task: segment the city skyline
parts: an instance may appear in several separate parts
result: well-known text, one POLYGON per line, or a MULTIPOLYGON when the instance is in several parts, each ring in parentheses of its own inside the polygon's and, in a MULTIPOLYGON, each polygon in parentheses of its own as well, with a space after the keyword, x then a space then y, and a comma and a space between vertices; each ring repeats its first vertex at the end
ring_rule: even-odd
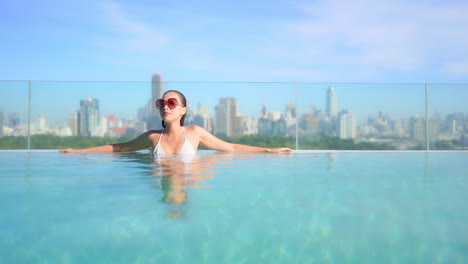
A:
MULTIPOLYGON (((262 105, 266 104, 270 108, 281 110, 287 103, 297 104, 299 113, 305 112, 312 106, 321 109, 326 109, 326 88, 332 86, 340 93, 340 108, 353 110, 358 122, 363 122, 369 116, 383 112, 399 118, 405 118, 415 114, 420 115, 425 115, 425 93, 423 84, 314 84, 306 83, 302 84, 288 83, 218 83, 214 82, 206 83, 163 82, 164 88, 180 90, 186 95, 189 105, 193 111, 197 104, 202 103, 213 116, 218 99, 224 97, 235 97, 239 103, 239 111, 246 116, 255 116, 261 111, 262 105)), ((40 82, 32 84, 32 119, 36 119, 45 114, 52 123, 66 123, 66 117, 63 113, 72 111, 75 107, 77 101, 90 97, 100 99, 102 114, 107 115, 114 115, 124 118, 136 118, 138 109, 145 105, 151 96, 151 82, 40 82)), ((462 85, 444 84, 429 85, 429 114, 438 113, 442 115, 459 112, 467 112, 467 108, 464 98, 468 98, 468 88, 462 85)), ((18 88, 12 85, 12 89, 7 91, 8 87, 0 87, 1 91, 4 96, 0 97, 0 108, 6 113, 19 113, 23 119, 27 117, 27 104, 28 96, 27 87, 18 88)))
MULTIPOLYGON (((315 110, 297 117, 294 105, 288 105, 283 113, 279 111, 268 111, 265 107, 256 119, 248 119, 240 115, 225 114, 225 109, 213 116, 207 115, 204 109, 200 110, 187 117, 186 125, 200 125, 206 128, 217 136, 223 136, 240 137, 245 135, 294 137, 298 136, 313 139, 322 136, 336 137, 342 139, 352 139, 356 142, 384 143, 393 145, 397 149, 410 149, 426 142, 426 118, 415 116, 402 120, 395 119, 383 113, 370 117, 365 125, 356 126, 352 110, 341 110, 335 117, 327 115, 326 110, 315 110), (220 125, 216 126, 215 131, 211 131, 211 124, 220 118, 228 123, 233 122, 231 127, 224 131, 216 131, 220 125)), ((70 115, 69 126, 50 127, 47 122, 47 118, 43 115, 31 124, 31 135, 42 134, 65 136, 79 135, 101 137, 106 136, 116 137, 127 136, 134 137, 147 130, 146 122, 119 119, 115 116, 101 116, 97 122, 98 110, 98 100, 91 98, 82 100, 81 104, 95 109, 80 109, 76 115, 70 115), (94 120, 94 129, 81 131, 82 123, 94 120), (86 112, 91 113, 94 117, 83 118, 86 112), (73 125, 76 121, 77 132, 73 132, 73 125)), ((430 142, 440 140, 449 141, 457 145, 464 146, 468 137, 468 114, 456 113, 445 116, 430 116, 428 125, 430 142)), ((5 129, 7 135, 26 135, 25 126, 21 124, 19 117, 13 113, 7 117, 5 129)), ((230 104, 235 111, 236 101, 232 98, 220 98, 219 105, 223 110, 230 104), (230 101, 227 106, 226 101, 230 101)), ((4 113, 0 112, 0 120, 4 113)))

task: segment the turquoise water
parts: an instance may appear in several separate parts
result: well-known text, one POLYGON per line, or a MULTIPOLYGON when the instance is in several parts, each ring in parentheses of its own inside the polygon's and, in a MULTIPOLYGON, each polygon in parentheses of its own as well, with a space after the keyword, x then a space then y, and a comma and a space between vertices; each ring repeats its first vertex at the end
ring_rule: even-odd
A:
POLYGON ((196 159, 178 159, 154 160, 146 153, 108 154, 60 154, 56 152, 19 152, 5 151, 0 153, 0 263, 426 263, 468 263, 468 152, 302 152, 289 155, 249 154, 226 154, 201 151, 196 159))

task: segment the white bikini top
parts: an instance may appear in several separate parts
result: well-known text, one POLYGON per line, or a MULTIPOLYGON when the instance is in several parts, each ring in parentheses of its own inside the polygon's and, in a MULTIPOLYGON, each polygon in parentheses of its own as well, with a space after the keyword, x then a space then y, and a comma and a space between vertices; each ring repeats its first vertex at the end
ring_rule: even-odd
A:
MULTIPOLYGON (((182 147, 179 153, 177 154, 194 154, 197 152, 196 151, 193 146, 187 139, 185 129, 183 126, 184 136, 184 142, 182 147)), ((153 154, 158 156, 162 156, 166 155, 166 153, 162 147, 161 142, 161 140, 163 133, 161 133, 159 139, 159 140, 153 151, 153 154)))

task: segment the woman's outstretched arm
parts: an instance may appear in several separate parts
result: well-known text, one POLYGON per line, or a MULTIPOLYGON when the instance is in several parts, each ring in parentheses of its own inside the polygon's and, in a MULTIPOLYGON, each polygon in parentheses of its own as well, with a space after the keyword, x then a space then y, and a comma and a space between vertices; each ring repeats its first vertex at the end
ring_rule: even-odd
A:
POLYGON ((239 144, 235 144, 224 141, 216 137, 209 132, 205 129, 195 125, 195 132, 199 135, 200 139, 200 144, 205 147, 211 149, 220 151, 231 152, 259 152, 282 153, 288 153, 293 151, 288 148, 269 148, 257 147, 239 144))
POLYGON ((96 153, 117 152, 127 152, 140 150, 145 149, 151 147, 151 143, 149 139, 149 135, 154 132, 149 131, 142 134, 136 138, 128 142, 112 144, 95 147, 91 148, 79 149, 68 148, 59 150, 62 153, 96 153))

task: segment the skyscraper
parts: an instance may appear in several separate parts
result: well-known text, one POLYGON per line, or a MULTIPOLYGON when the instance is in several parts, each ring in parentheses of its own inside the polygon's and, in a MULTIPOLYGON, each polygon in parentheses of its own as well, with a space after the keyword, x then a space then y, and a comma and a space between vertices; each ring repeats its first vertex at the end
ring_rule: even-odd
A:
POLYGON ((338 113, 337 98, 335 90, 331 85, 327 91, 326 111, 326 112, 330 119, 332 119, 337 116, 338 113))
POLYGON ((426 123, 424 118, 417 115, 415 115, 411 117, 410 122, 410 135, 412 140, 416 142, 422 143, 425 142, 426 138, 425 123, 426 123))
POLYGON ((9 115, 9 119, 8 126, 12 128, 16 128, 21 124, 21 120, 19 114, 17 113, 12 113, 9 115))
POLYGON ((37 130, 42 131, 40 132, 44 132, 48 130, 48 126, 47 119, 46 115, 40 115, 38 122, 38 125, 37 130))
POLYGON ((354 116, 352 112, 348 110, 345 110, 340 113, 338 123, 338 134, 339 138, 344 139, 354 139, 356 136, 356 121, 354 116))
POLYGON ((80 117, 79 111, 73 110, 69 115, 68 122, 68 126, 69 126, 71 130, 71 134, 75 136, 78 135, 79 135, 79 115, 80 117))
POLYGON ((289 136, 295 136, 297 119, 296 116, 297 114, 296 107, 295 105, 290 103, 286 107, 284 119, 286 123, 286 135, 289 136))
POLYGON ((258 135, 261 136, 286 136, 286 122, 282 115, 283 114, 279 111, 271 111, 273 112, 268 112, 268 117, 266 118, 259 118, 258 123, 258 135))
POLYGON ((237 102, 235 98, 230 97, 228 98, 220 98, 218 104, 215 108, 215 134, 219 136, 234 136, 234 132, 237 130, 236 127, 237 119, 236 121, 237 113, 237 102))
POLYGON ((147 119, 146 121, 148 125, 148 129, 157 129, 162 128, 161 120, 162 122, 162 120, 157 109, 155 108, 155 104, 156 100, 162 98, 165 89, 164 88, 164 82, 163 84, 161 75, 157 74, 153 74, 152 77, 151 87, 152 91, 152 97, 148 104, 147 108, 146 108, 149 112, 147 115, 147 119))
POLYGON ((439 140, 440 136, 440 127, 441 121, 440 116, 436 115, 434 116, 430 116, 428 121, 429 121, 428 127, 429 137, 430 140, 433 141, 439 140))
POLYGON ((426 118, 416 115, 410 118, 410 135, 413 141, 421 143, 425 143, 426 139, 426 134, 428 131, 429 140, 434 141, 438 140, 440 136, 440 116, 429 116, 428 121, 428 126, 426 132, 426 118))
POLYGON ((80 104, 79 123, 79 135, 86 136, 90 136, 98 128, 99 124, 99 101, 93 98, 89 98, 86 100, 81 100, 80 104))
POLYGON ((4 126, 3 122, 3 118, 4 120, 3 115, 3 111, 0 110, 0 136, 3 136, 4 132, 3 131, 3 124, 4 126))
POLYGON ((211 116, 210 116, 208 108, 199 103, 197 107, 197 109, 194 115, 193 121, 194 125, 198 125, 202 127, 211 132, 213 132, 213 124, 211 116))
POLYGON ((312 136, 316 134, 319 130, 319 123, 322 119, 322 124, 325 117, 323 111, 319 111, 313 106, 311 106, 307 112, 302 115, 300 122, 300 127, 302 130, 303 135, 307 135, 312 136))

